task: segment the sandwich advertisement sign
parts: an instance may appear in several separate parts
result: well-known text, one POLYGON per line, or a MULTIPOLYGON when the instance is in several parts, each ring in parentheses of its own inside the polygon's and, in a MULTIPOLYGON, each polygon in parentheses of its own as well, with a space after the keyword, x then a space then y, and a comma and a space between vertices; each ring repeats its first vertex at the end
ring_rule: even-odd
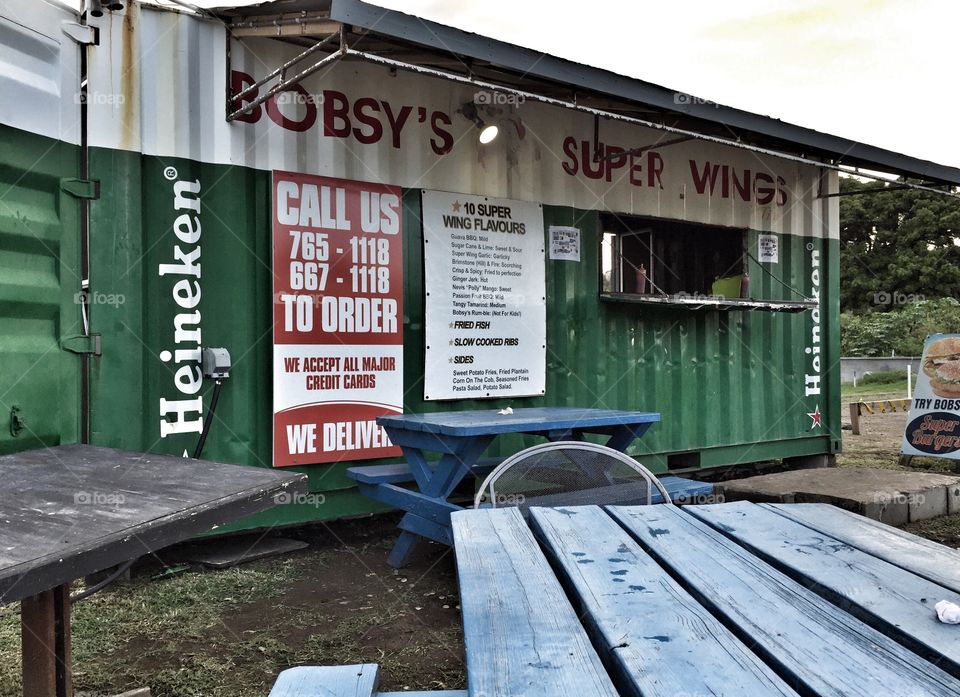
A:
POLYGON ((932 456, 960 460, 960 334, 936 334, 926 339, 917 383, 902 446, 902 454, 914 456, 932 456))

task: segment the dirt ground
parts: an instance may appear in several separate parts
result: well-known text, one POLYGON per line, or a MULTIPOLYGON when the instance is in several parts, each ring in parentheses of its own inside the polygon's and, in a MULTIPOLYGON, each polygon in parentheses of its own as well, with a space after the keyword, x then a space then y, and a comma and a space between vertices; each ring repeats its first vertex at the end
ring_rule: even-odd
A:
POLYGON ((901 443, 908 416, 906 412, 897 412, 882 414, 864 415, 860 417, 860 435, 853 435, 848 428, 850 423, 849 414, 845 410, 842 420, 844 426, 843 437, 843 451, 838 457, 838 465, 852 467, 865 467, 916 471, 920 470, 950 474, 960 474, 957 462, 932 458, 915 458, 907 468, 898 465, 901 443))
MULTIPOLYGON (((901 440, 907 420, 907 414, 901 412, 861 416, 861 435, 856 436, 849 430, 843 430, 843 451, 837 458, 838 466, 882 468, 915 471, 926 471, 960 476, 960 462, 931 458, 914 458, 908 468, 898 465, 901 440)), ((960 515, 953 515, 904 525, 905 530, 942 544, 960 549, 960 515)), ((844 416, 844 425, 849 426, 849 416, 844 416)))
MULTIPOLYGON (((381 664, 381 690, 465 688, 462 635, 452 552, 440 545, 421 543, 410 565, 399 573, 385 563, 396 532, 397 516, 390 515, 284 531, 283 536, 309 542, 309 549, 216 572, 195 565, 180 573, 163 575, 165 568, 179 569, 198 545, 177 547, 137 563, 131 581, 114 585, 75 606, 73 620, 75 683, 79 695, 113 695, 140 686, 150 686, 155 697, 266 697, 280 669, 299 664, 327 665, 368 662, 381 664)), ((0 619, 0 696, 20 695, 19 625, 15 604, 0 619)))
MULTIPOLYGON (((282 536, 310 543, 305 550, 216 572, 185 563, 198 544, 177 547, 137 563, 131 581, 119 583, 75 606, 73 621, 77 695, 112 695, 140 686, 150 686, 155 697, 266 697, 278 671, 290 666, 373 662, 381 664, 381 690, 461 689, 465 687, 462 634, 453 554, 441 545, 422 543, 409 566, 399 573, 385 563, 396 533, 396 514, 282 531, 282 536)), ((906 414, 863 416, 860 437, 844 431, 844 452, 838 459, 839 466, 896 468, 906 414)), ((0 609, 0 697, 20 695, 19 625, 16 605, 0 609)), ((960 515, 907 525, 912 532, 954 547, 960 547, 960 515)), ((947 473, 954 471, 951 462, 921 459, 916 467, 947 473)), ((199 546, 219 544, 215 539, 199 546)))

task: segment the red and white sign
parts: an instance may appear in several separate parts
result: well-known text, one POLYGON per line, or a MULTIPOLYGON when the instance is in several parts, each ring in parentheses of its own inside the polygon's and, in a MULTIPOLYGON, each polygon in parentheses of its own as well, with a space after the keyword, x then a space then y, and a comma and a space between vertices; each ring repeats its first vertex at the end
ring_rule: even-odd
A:
POLYGON ((377 416, 402 412, 403 389, 402 368, 403 316, 401 191, 398 187, 278 171, 273 176, 274 467, 393 456, 401 453, 375 421, 377 416))

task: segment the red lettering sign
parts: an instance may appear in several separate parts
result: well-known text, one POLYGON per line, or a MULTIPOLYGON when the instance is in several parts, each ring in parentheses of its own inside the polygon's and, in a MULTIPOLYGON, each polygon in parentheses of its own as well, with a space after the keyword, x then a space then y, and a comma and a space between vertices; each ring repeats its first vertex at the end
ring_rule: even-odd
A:
POLYGON ((277 171, 273 178, 274 466, 281 466, 389 456, 400 454, 374 420, 379 415, 402 412, 402 350, 403 328, 402 301, 402 190, 390 186, 277 171))

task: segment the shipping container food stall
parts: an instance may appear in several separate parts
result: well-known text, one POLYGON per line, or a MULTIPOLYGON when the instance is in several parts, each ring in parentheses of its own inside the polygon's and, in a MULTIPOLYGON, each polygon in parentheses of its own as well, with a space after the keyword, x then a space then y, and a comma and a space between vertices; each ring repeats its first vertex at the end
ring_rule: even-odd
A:
MULTIPOLYGON (((840 449, 838 175, 851 166, 910 176, 922 186, 960 183, 960 171, 727 107, 354 0, 285 0, 201 13, 132 3, 97 17, 46 3, 0 3, 4 99, 0 107, 3 266, 3 408, 11 423, 0 435, 3 452, 69 441, 190 456, 204 434, 204 458, 263 467, 295 466, 309 473, 312 494, 245 523, 249 526, 325 519, 377 510, 343 473, 347 466, 399 454, 374 419, 390 413, 534 406, 593 407, 661 412, 662 420, 630 452, 655 471, 692 471, 768 460, 825 461, 840 449), (203 366, 201 348, 227 348, 232 366, 203 366)), ((527 442, 502 440, 503 455, 527 442)))

